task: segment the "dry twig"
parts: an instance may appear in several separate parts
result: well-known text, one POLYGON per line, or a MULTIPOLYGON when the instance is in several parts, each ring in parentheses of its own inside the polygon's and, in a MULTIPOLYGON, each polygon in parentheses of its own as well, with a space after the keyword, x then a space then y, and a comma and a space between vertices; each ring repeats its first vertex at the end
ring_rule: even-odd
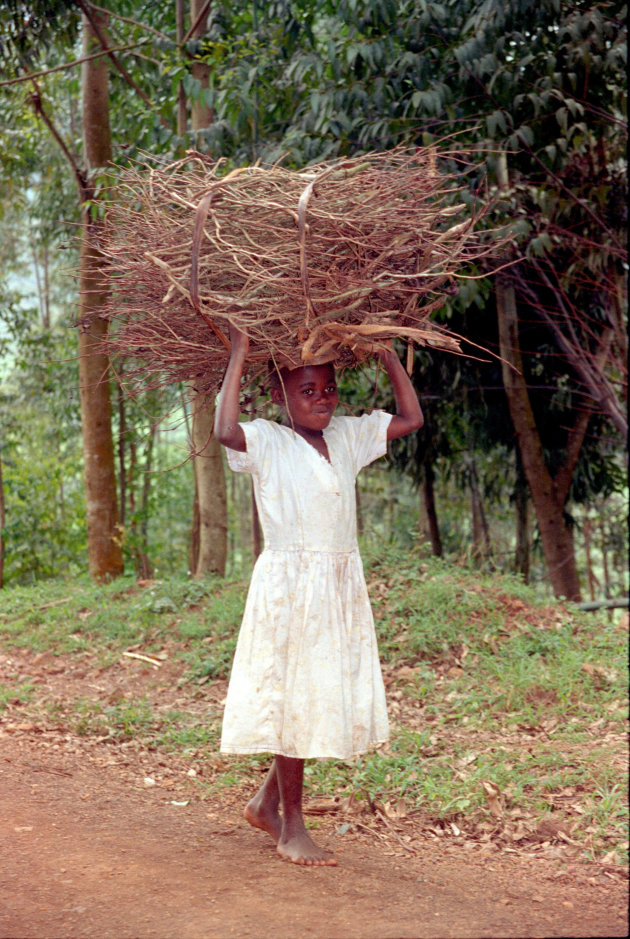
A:
POLYGON ((202 394, 216 390, 229 355, 228 327, 231 322, 249 329, 251 372, 265 370, 268 360, 294 365, 331 361, 341 366, 357 364, 373 353, 375 343, 400 336, 414 343, 458 353, 459 341, 428 319, 455 287, 462 268, 497 250, 478 234, 475 226, 483 210, 470 214, 460 199, 455 178, 440 171, 434 148, 383 152, 315 166, 296 172, 280 167, 249 166, 223 175, 224 166, 195 153, 169 166, 141 165, 118 176, 103 249, 110 262, 111 349, 135 363, 125 373, 149 386, 174 381, 190 381, 202 394))

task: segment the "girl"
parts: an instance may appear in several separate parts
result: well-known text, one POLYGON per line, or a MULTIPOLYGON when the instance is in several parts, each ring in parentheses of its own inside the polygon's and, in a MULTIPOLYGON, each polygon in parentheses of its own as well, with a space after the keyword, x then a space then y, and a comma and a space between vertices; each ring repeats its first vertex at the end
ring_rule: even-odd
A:
POLYGON ((377 351, 392 383, 396 401, 395 416, 379 411, 360 417, 333 417, 338 400, 334 369, 331 364, 282 369, 271 399, 286 409, 287 426, 263 420, 239 424, 239 388, 249 345, 248 335, 231 327, 231 355, 216 410, 215 435, 226 448, 231 469, 251 473, 266 546, 255 565, 237 645, 226 702, 221 745, 221 753, 272 752, 273 762, 263 785, 244 810, 247 821, 272 836, 282 857, 301 865, 336 865, 336 860, 313 842, 305 827, 302 812, 302 788, 305 757, 349 759, 388 739, 385 698, 372 615, 356 539, 355 478, 361 468, 386 453, 388 441, 421 428, 424 418, 411 382, 392 347, 377 351))

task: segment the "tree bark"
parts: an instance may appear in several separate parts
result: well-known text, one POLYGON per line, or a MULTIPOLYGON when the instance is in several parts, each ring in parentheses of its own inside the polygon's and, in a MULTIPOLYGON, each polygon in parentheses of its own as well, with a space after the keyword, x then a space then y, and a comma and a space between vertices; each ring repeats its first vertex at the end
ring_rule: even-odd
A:
MULTIPOLYGON (((89 171, 112 162, 108 98, 108 73, 106 60, 102 58, 84 62, 82 68, 82 112, 85 155, 88 170, 81 195, 82 203, 82 221, 79 286, 79 376, 87 518, 88 558, 90 574, 95 580, 104 580, 122 574, 123 562, 118 517, 109 378, 109 361, 103 349, 108 327, 107 322, 99 316, 108 295, 104 288, 103 259, 96 245, 101 221, 90 215, 90 201, 94 194, 89 171)), ((91 23, 83 17, 83 46, 85 55, 89 55, 97 43, 91 23)), ((106 28, 106 17, 95 12, 102 30, 106 28)))
POLYGON ((516 470, 516 482, 514 496, 516 519, 516 542, 514 562, 514 568, 516 572, 521 574, 525 583, 529 583, 530 571, 529 501, 526 478, 525 478, 519 451, 517 446, 515 450, 516 470))
POLYGON ((601 538, 602 568, 603 567, 604 582, 605 596, 610 598, 611 592, 610 572, 609 570, 607 544, 607 535, 604 520, 600 517, 599 526, 599 530, 601 538))
MULTIPOLYGON (((192 426, 193 460, 195 479, 195 517, 193 521, 193 543, 198 542, 197 551, 191 550, 193 575, 198 578, 210 573, 224 575, 227 555, 227 494, 221 447, 213 434, 214 402, 206 396, 198 396, 193 388, 193 413, 192 426)), ((191 123, 193 131, 209 126, 213 116, 203 101, 192 101, 191 123)), ((194 38, 203 37, 207 27, 207 12, 197 23, 204 4, 203 0, 191 0, 191 22, 197 25, 193 34, 194 38)), ((204 88, 209 86, 209 67, 203 62, 193 63, 193 75, 200 80, 204 88)))
POLYGON ((422 488, 424 504, 429 530, 430 539, 432 547, 432 555, 436 557, 442 557, 443 549, 439 527, 435 500, 434 485, 434 477, 433 468, 430 462, 426 462, 424 468, 424 484, 422 488))
MULTIPOLYGON (((204 61, 193 61, 191 68, 193 77, 200 82, 202 89, 202 95, 191 100, 191 126, 193 131, 201 130, 210 126, 213 119, 213 111, 208 108, 203 94, 209 87, 210 68, 204 61)), ((190 38, 201 39, 207 30, 208 11, 200 18, 206 0, 191 0, 191 23, 196 25, 190 38)))
POLYGON ((257 504, 255 498, 253 482, 252 480, 251 487, 252 528, 252 550, 254 563, 262 552, 263 544, 263 540, 257 504))
POLYGON ((357 480, 355 484, 356 511, 357 525, 357 532, 359 536, 362 536, 364 532, 364 527, 363 506, 360 489, 357 480))
POLYGON ((472 520, 473 549, 474 557, 489 558, 491 554, 491 548, 489 530, 477 478, 477 473, 475 464, 471 459, 469 468, 472 520))
POLYGON ((118 367, 119 382, 117 388, 118 421, 119 423, 118 434, 118 438, 119 496, 119 515, 121 528, 124 529, 126 522, 127 480, 126 457, 126 443, 127 427, 125 401, 123 389, 121 385, 123 366, 121 362, 118 367))
POLYGON ((194 457, 194 468, 199 511, 199 541, 198 554, 193 571, 196 579, 210 573, 217 573, 223 576, 225 572, 227 539, 227 517, 225 477, 221 449, 213 433, 214 411, 213 401, 209 397, 197 395, 193 401, 193 414, 192 429, 194 457))
POLYGON ((583 525, 584 537, 584 545, 589 589, 591 601, 595 601, 596 591, 596 586, 598 586, 598 582, 593 569, 591 550, 591 520, 586 518, 583 525))
POLYGON ((148 554, 148 503, 150 492, 151 467, 155 434, 155 428, 152 428, 147 443, 142 482, 140 506, 139 511, 136 504, 135 493, 136 482, 139 470, 137 455, 137 447, 133 439, 130 445, 130 459, 129 476, 130 542, 136 568, 136 573, 139 580, 150 580, 153 575, 153 567, 148 554))
POLYGON ((2 468, 2 450, 0 446, 0 590, 4 585, 3 577, 4 563, 4 540, 3 533, 6 519, 5 512, 5 498, 3 477, 2 468))
MULTIPOLYGON (((187 102, 183 84, 180 80, 178 87, 177 100, 177 135, 183 138, 187 131, 187 102)), ((180 54, 183 54, 182 46, 185 34, 185 0, 176 0, 176 28, 177 42, 180 49, 180 54)))

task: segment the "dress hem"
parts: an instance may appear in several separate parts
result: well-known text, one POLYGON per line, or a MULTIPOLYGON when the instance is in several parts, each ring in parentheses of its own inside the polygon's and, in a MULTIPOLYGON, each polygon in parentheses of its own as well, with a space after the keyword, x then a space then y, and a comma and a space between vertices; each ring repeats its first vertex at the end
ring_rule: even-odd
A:
POLYGON ((262 753, 267 753, 273 756, 278 755, 293 759, 320 759, 343 760, 350 760, 363 755, 389 742, 389 736, 381 740, 371 742, 364 748, 343 754, 339 753, 334 754, 328 753, 304 753, 286 752, 279 748, 261 746, 248 748, 228 747, 221 746, 219 752, 224 755, 252 755, 262 753))

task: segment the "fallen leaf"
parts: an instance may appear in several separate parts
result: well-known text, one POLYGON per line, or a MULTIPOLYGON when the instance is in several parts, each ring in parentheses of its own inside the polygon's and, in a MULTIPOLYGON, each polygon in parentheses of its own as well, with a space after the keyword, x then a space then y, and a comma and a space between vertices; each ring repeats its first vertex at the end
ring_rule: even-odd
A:
POLYGON ((322 814, 335 813, 340 810, 340 804, 337 800, 330 798, 332 799, 325 799, 308 802, 305 808, 306 814, 322 814))
POLYGON ((385 815, 392 820, 396 820, 402 818, 406 818, 408 815, 408 807, 404 801, 405 800, 399 800, 398 802, 392 805, 392 803, 388 801, 384 803, 383 810, 385 815))
POLYGON ((497 818, 503 818, 504 813, 501 801, 501 790, 495 783, 483 779, 482 784, 488 800, 491 814, 497 818))

